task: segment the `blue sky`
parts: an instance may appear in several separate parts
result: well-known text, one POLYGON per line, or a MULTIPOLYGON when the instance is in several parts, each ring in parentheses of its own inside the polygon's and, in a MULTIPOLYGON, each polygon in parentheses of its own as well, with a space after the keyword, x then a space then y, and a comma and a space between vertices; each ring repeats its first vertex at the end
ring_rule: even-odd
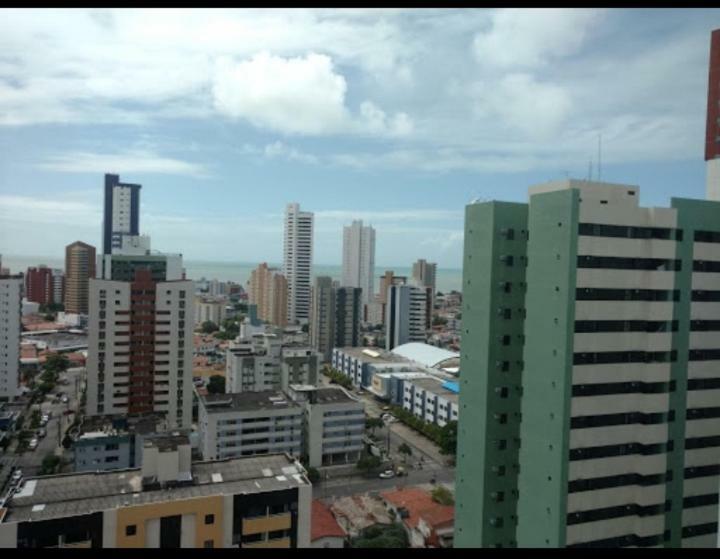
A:
POLYGON ((461 267, 463 208, 473 198, 525 201, 528 185, 568 176, 586 178, 591 157, 597 169, 597 136, 603 137, 603 180, 640 184, 642 205, 667 205, 671 196, 704 197, 703 143, 710 30, 720 26, 720 10, 592 10, 588 9, 412 10, 0 10, 0 253, 60 257, 66 244, 79 239, 99 246, 103 172, 119 173, 122 180, 141 183, 141 230, 152 236, 154 249, 183 253, 188 259, 254 262, 281 260, 283 207, 292 200, 316 214, 315 263, 340 264, 342 226, 359 217, 377 228, 376 264, 406 266, 421 256, 444 267, 461 267))

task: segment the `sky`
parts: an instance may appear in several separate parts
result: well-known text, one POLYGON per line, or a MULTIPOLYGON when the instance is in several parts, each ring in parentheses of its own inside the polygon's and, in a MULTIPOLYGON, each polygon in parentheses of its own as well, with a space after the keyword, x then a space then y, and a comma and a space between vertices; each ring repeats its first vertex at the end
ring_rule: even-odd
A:
POLYGON ((640 185, 642 206, 666 206, 672 196, 704 198, 705 172, 703 158, 710 30, 720 27, 720 9, 236 9, 222 10, 0 9, 0 254, 63 257, 64 246, 78 239, 100 247, 104 172, 118 173, 124 182, 142 183, 140 228, 158 250, 183 253, 185 259, 246 262, 281 262, 283 214, 286 203, 295 202, 315 214, 315 264, 341 264, 342 227, 357 218, 376 227, 376 264, 404 266, 421 257, 447 268, 461 267, 464 206, 474 200, 526 201, 529 185, 568 177, 598 179, 598 138, 602 136, 602 180, 640 185))

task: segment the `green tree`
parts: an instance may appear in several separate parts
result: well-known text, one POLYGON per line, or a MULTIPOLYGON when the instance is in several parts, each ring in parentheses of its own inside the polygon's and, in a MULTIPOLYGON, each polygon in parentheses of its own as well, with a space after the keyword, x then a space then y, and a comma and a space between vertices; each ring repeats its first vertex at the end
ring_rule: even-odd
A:
POLYGON ((212 375, 209 379, 207 386, 208 393, 215 394, 221 394, 225 393, 225 387, 226 381, 224 376, 218 375, 212 375))
POLYGON ((433 326, 442 326, 447 324, 447 319, 443 317, 437 316, 433 318, 432 323, 433 326))
POLYGON ((407 548, 409 544, 408 538, 404 528, 400 523, 395 523, 390 525, 377 525, 369 527, 363 531, 360 536, 351 540, 351 547, 356 548, 407 548))
POLYGON ((404 464, 406 462, 408 457, 412 455, 412 450, 409 445, 405 444, 407 443, 403 443, 398 447, 398 451, 403 455, 403 460, 404 464))
POLYGON ((438 444, 439 444, 441 453, 447 455, 455 455, 457 446, 457 421, 450 421, 439 430, 438 444))
POLYGON ((433 500, 438 503, 442 505, 446 505, 450 506, 454 505, 454 498, 452 492, 443 485, 439 485, 433 489, 431 495, 433 500))
POLYGON ((384 423, 382 419, 378 417, 368 417, 366 420, 366 429, 370 429, 373 436, 376 428, 384 427, 384 423))
POLYGON ((30 428, 32 429, 36 429, 39 427, 41 419, 41 414, 40 410, 33 410, 30 419, 30 428))
POLYGON ((61 459, 57 456, 53 454, 47 454, 44 458, 42 462, 40 471, 40 475, 50 475, 56 473, 60 465, 61 459))
POLYGON ((312 483, 314 484, 320 481, 321 476, 319 471, 316 468, 312 467, 308 467, 306 468, 308 480, 312 483))
POLYGON ((374 470, 380 466, 381 462, 380 458, 369 454, 364 454, 358 461, 356 465, 357 469, 365 473, 369 473, 374 470))
POLYGON ((214 338, 221 340, 231 340, 237 337, 238 333, 234 333, 226 331, 216 331, 213 335, 214 338))
POLYGON ((210 334, 220 329, 219 328, 218 325, 212 321, 206 321, 201 324, 201 329, 202 333, 209 334, 210 334))
POLYGON ((48 371, 55 374, 59 374, 66 371, 70 365, 68 357, 66 355, 58 353, 50 353, 47 357, 45 363, 43 367, 45 371, 48 371))

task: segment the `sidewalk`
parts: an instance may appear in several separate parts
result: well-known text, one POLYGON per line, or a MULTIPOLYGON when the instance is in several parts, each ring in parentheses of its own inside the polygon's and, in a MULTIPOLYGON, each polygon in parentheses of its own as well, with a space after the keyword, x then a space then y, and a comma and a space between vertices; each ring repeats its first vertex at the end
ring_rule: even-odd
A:
POLYGON ((392 423, 389 427, 393 434, 407 441, 424 453, 428 455, 432 460, 439 464, 444 466, 446 462, 446 457, 441 454, 438 447, 431 441, 422 435, 398 421, 399 422, 392 423))

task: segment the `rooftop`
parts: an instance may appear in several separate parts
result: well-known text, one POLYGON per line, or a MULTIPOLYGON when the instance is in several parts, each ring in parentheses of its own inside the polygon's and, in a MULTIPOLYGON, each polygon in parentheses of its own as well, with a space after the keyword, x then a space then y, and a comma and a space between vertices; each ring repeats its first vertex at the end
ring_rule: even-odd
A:
POLYGON ((158 448, 161 452, 178 450, 176 449, 180 446, 190 444, 188 433, 177 431, 176 432, 151 434, 145 438, 143 444, 144 448, 153 447, 158 448))
POLYGON ((353 402, 357 402, 357 399, 354 398, 347 392, 340 387, 327 387, 325 388, 318 388, 316 391, 316 403, 330 403, 353 402))
POLYGON ((407 362, 407 359, 376 347, 371 348, 359 347, 344 347, 340 348, 335 348, 347 355, 360 359, 364 362, 369 363, 400 363, 407 362))
POLYGON ((326 537, 337 537, 344 538, 346 533, 338 523, 335 517, 328 506, 318 500, 312 500, 312 506, 311 529, 311 541, 326 537))
POLYGON ((168 489, 142 489, 142 474, 140 468, 99 472, 88 472, 28 478, 17 493, 8 500, 6 513, 3 522, 34 521, 97 512, 126 506, 220 495, 243 493, 249 494, 288 489, 310 484, 300 466, 287 454, 272 454, 192 464, 193 483, 168 489))
POLYGON ((445 382, 434 378, 425 378, 411 381, 415 386, 431 392, 446 399, 458 403, 458 392, 444 386, 445 382))
POLYGON ((417 526, 421 518, 433 528, 437 528, 447 524, 451 524, 454 520, 454 506, 442 505, 434 501, 429 493, 421 489, 412 487, 407 487, 381 493, 382 498, 396 508, 402 508, 406 509, 408 513, 408 517, 403 520, 406 525, 413 528, 417 526))
POLYGON ((201 395, 200 397, 208 413, 225 413, 230 410, 239 411, 255 411, 273 409, 300 408, 300 406, 291 400, 282 392, 269 390, 271 391, 250 392, 219 394, 211 394, 201 395))
POLYGON ((434 368, 455 367, 459 365, 460 354, 431 345, 417 342, 411 342, 393 348, 392 353, 423 365, 434 368))
POLYGON ((129 416, 122 414, 115 415, 85 416, 80 428, 81 437, 88 438, 101 436, 116 435, 128 433, 147 434, 152 433, 158 430, 160 425, 164 423, 164 419, 161 415, 147 414, 129 416))

